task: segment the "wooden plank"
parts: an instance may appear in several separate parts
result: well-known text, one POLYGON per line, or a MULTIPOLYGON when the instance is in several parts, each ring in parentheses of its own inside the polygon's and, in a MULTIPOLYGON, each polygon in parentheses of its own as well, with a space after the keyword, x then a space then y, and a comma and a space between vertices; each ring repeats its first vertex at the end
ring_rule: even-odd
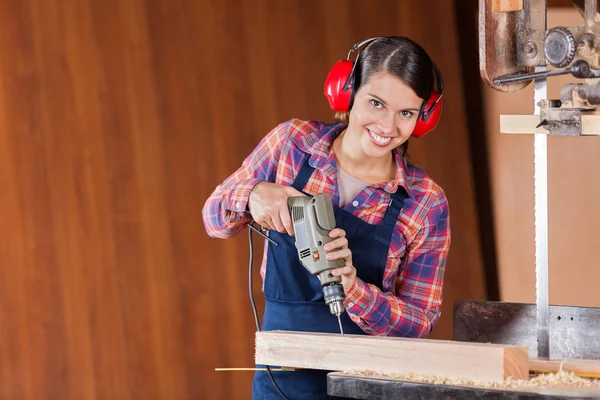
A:
POLYGON ((256 364, 337 371, 370 371, 375 373, 394 374, 413 373, 423 375, 431 375, 454 379, 462 379, 478 381, 498 382, 510 377, 517 379, 527 379, 529 369, 527 347, 507 345, 472 343, 427 339, 417 339, 354 335, 346 335, 304 332, 276 331, 256 332, 256 343, 255 360, 256 364))
MULTIPOLYGON (((550 132, 542 127, 536 127, 540 121, 540 117, 537 115, 500 115, 500 132, 508 134, 526 134, 543 133, 547 134, 550 132)), ((588 135, 592 136, 596 135, 600 135, 600 115, 582 115, 582 135, 588 135)))
POLYGON ((500 133, 519 134, 550 133, 542 127, 536 127, 540 121, 540 117, 537 115, 500 115, 500 133))
POLYGON ((518 11, 522 10, 523 6, 523 0, 492 0, 492 12, 505 12, 518 11))

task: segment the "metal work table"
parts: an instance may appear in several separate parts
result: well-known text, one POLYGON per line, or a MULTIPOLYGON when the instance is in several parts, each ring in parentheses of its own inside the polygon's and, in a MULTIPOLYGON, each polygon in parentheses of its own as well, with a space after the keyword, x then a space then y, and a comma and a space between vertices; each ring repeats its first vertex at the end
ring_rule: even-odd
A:
POLYGON ((493 389, 430 384, 351 375, 336 372, 328 374, 328 391, 330 395, 353 399, 385 400, 398 399, 414 400, 453 399, 468 400, 475 399, 504 400, 508 399, 515 400, 594 399, 600 399, 600 388, 575 388, 571 389, 557 388, 537 388, 529 387, 514 389, 493 389))

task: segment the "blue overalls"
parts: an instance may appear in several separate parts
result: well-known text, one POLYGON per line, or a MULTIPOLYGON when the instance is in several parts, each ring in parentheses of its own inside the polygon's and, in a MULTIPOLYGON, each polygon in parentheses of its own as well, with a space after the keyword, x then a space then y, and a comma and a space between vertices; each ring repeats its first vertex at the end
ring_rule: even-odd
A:
MULTIPOLYGON (((329 307, 324 303, 322 287, 317 277, 311 274, 301 265, 293 237, 273 230, 268 234, 279 246, 269 245, 264 287, 265 299, 265 309, 262 330, 282 330, 339 333, 339 328, 336 316, 330 314, 329 307)), ((345 230, 357 275, 362 281, 375 285, 381 289, 390 243, 395 225, 407 195, 403 187, 399 187, 394 195, 381 225, 371 225, 334 204, 337 227, 345 230)), ((280 389, 291 400, 304 400, 333 399, 327 395, 327 371, 315 370, 299 370, 295 371, 272 371, 273 376, 280 389)), ((253 383, 253 400, 264 399, 282 400, 265 371, 256 371, 253 383)), ((294 189, 302 191, 314 170, 306 160, 293 184, 294 189)), ((359 326, 344 312, 341 319, 345 334, 365 334, 359 326)))

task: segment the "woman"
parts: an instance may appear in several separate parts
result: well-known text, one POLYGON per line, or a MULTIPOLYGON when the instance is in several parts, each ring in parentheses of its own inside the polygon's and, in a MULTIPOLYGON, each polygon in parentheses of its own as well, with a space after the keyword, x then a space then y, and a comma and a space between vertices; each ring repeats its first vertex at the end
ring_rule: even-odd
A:
MULTIPOLYGON (((293 228, 287 206, 287 197, 324 193, 332 199, 336 216, 336 227, 329 235, 334 239, 326 248, 328 259, 344 259, 345 265, 332 273, 341 276, 346 298, 342 321, 344 333, 412 337, 426 337, 434 327, 440 315, 443 278, 450 242, 448 204, 443 190, 423 172, 408 161, 407 153, 408 137, 421 137, 435 126, 440 113, 443 84, 436 66, 420 46, 405 37, 377 37, 354 46, 353 52, 366 45, 354 63, 346 60, 336 64, 328 77, 325 90, 332 108, 337 111, 337 123, 291 120, 279 125, 268 134, 237 171, 217 187, 204 206, 203 213, 206 230, 211 237, 231 238, 253 220, 269 231, 269 235, 279 246, 266 243, 261 273, 266 301, 262 330, 275 329, 339 333, 338 323, 323 301, 322 290, 316 277, 309 274, 300 264, 293 236, 293 228), (438 89, 434 90, 435 75, 438 89)), ((289 399, 326 399, 326 371, 302 371, 274 373, 275 382, 289 399)), ((253 398, 281 398, 268 376, 259 370, 253 382, 253 398)))

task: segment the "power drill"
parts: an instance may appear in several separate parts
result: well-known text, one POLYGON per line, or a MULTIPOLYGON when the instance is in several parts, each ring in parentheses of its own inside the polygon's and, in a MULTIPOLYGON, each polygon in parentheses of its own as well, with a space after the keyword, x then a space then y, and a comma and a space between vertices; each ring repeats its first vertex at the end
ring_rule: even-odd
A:
POLYGON ((331 199, 323 194, 318 194, 313 197, 296 196, 288 198, 288 205, 293 225, 300 262, 310 273, 318 277, 323 288, 324 299, 332 314, 337 316, 341 334, 343 330, 340 317, 344 310, 345 295, 340 276, 332 276, 331 270, 345 266, 344 260, 327 260, 323 246, 332 240, 328 235, 330 231, 334 229, 336 224, 334 212, 331 199))

